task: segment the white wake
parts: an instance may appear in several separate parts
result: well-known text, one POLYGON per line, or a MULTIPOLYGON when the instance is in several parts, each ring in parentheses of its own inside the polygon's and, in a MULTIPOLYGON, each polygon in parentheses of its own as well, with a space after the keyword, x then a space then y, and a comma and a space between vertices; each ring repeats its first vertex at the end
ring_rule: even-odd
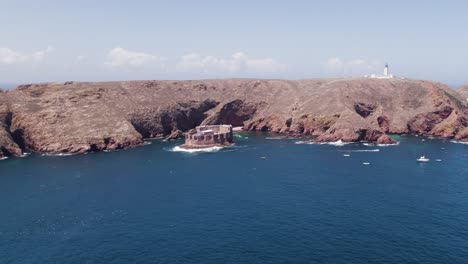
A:
POLYGON ((222 147, 217 147, 217 146, 205 148, 190 149, 186 149, 179 146, 175 146, 169 151, 178 152, 194 153, 203 152, 216 152, 222 149, 224 148, 222 147))

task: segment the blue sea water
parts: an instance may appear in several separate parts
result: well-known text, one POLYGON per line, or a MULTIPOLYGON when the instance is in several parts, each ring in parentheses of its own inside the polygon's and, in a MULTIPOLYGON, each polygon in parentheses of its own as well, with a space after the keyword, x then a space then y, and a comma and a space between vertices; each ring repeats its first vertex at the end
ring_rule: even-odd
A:
POLYGON ((31 155, 25 158, 0 161, 0 263, 205 263, 468 263, 468 146, 447 141, 401 136, 399 146, 380 147, 351 144, 343 146, 295 144, 298 140, 286 139, 268 139, 267 135, 246 133, 238 137, 236 146, 209 153, 185 153, 172 151, 181 141, 171 142, 153 141, 151 145, 122 151, 62 157, 31 155), (425 164, 416 163, 415 159, 424 154, 432 160, 425 164))

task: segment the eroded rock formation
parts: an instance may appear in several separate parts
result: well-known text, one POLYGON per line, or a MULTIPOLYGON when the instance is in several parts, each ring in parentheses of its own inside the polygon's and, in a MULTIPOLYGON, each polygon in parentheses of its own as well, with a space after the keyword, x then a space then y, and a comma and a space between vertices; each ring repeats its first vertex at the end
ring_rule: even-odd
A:
POLYGON ((7 96, 4 91, 0 90, 0 159, 10 156, 18 156, 22 155, 22 151, 20 147, 14 140, 11 133, 10 129, 12 117, 12 112, 10 112, 9 106, 7 103, 7 96))
POLYGON ((392 79, 388 80, 362 79, 322 79, 293 81, 281 80, 228 79, 224 80, 180 81, 139 81, 88 83, 72 82, 24 85, 10 91, 0 93, 0 156, 21 156, 21 149, 52 153, 76 153, 123 148, 143 144, 143 138, 166 137, 170 139, 180 137, 182 133, 198 125, 229 124, 249 130, 286 133, 298 136, 315 136, 317 141, 367 141, 385 144, 394 142, 387 133, 406 133, 426 135, 468 141, 467 120, 468 112, 466 102, 468 88, 461 88, 455 91, 442 84, 424 81, 392 79))

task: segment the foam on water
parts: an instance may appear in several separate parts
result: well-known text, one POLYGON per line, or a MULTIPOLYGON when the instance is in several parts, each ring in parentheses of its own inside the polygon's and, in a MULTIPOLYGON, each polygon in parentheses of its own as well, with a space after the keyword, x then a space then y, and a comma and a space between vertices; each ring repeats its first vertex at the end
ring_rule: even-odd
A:
POLYGON ((340 140, 333 142, 318 142, 314 141, 310 140, 312 141, 296 141, 295 144, 307 144, 322 145, 326 145, 339 146, 339 147, 343 146, 354 143, 352 142, 344 142, 341 140, 340 140))
POLYGON ((373 146, 381 147, 396 146, 397 146, 401 143, 397 142, 393 144, 379 144, 367 143, 363 143, 364 146, 375 147, 373 146))
POLYGON ((234 134, 234 137, 242 140, 247 139, 250 137, 240 135, 238 134, 234 134))
POLYGON ((330 142, 325 143, 331 145, 336 146, 342 146, 352 143, 350 142, 344 142, 341 140, 337 140, 339 141, 331 142, 330 142))
POLYGON ((316 145, 320 145, 329 144, 326 142, 316 142, 312 140, 308 140, 310 141, 296 141, 295 144, 303 144, 316 145))
POLYGON ((55 154, 49 153, 42 153, 41 156, 56 157, 65 157, 78 155, 80 154, 66 153, 59 153, 55 154))
POLYGON ((274 136, 272 137, 267 137, 264 139, 271 140, 292 140, 297 138, 286 136, 274 136))
POLYGON ((380 149, 371 149, 369 150, 348 150, 351 152, 380 152, 380 149))
POLYGON ((5 160, 9 158, 7 157, 4 157, 0 158, 0 160, 5 160))
POLYGON ((76 154, 66 153, 51 154, 49 153, 44 153, 40 155, 43 156, 52 156, 52 157, 56 156, 60 157, 65 156, 72 156, 76 154))
POLYGON ((461 144, 468 145, 468 142, 465 142, 453 140, 451 141, 450 142, 458 144, 461 144))
POLYGON ((216 152, 224 148, 222 147, 211 147, 207 148, 191 149, 186 149, 179 146, 175 146, 169 151, 176 152, 182 152, 191 153, 208 152, 216 152))

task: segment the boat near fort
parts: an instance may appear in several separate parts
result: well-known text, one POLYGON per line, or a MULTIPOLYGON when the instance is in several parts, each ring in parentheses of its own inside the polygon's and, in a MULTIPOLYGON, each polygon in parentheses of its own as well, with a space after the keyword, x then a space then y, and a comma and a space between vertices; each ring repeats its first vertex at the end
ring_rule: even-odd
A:
POLYGON ((203 126, 198 126, 184 134, 185 138, 185 143, 179 147, 186 149, 202 149, 207 148, 229 146, 233 144, 233 130, 232 125, 205 125, 203 126))

